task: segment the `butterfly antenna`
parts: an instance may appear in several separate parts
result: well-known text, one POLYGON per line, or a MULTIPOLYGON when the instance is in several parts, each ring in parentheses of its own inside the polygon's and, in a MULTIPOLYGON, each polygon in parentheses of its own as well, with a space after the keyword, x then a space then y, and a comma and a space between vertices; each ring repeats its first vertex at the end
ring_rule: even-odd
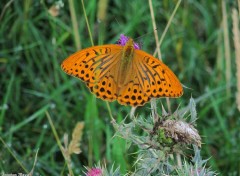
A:
MULTIPOLYGON (((152 32, 148 32, 134 39, 135 40, 141 39, 142 38, 146 36, 146 35, 153 34, 153 31, 152 32)), ((158 28, 154 29, 154 30, 158 30, 158 28)))
MULTIPOLYGON (((117 23, 119 27, 121 26, 118 20, 116 19, 118 18, 114 18, 117 23)), ((119 40, 118 40, 114 43, 118 44, 119 40)), ((124 33, 123 33, 124 35, 126 34, 124 33)))
POLYGON ((120 24, 118 20, 116 19, 118 18, 114 18, 118 25, 120 26, 120 24))
MULTIPOLYGON (((150 32, 146 33, 134 39, 134 41, 138 41, 140 42, 136 42, 140 45, 140 48, 143 48, 143 41, 141 39, 147 35, 152 34, 153 34, 153 32, 150 32)), ((154 29, 154 31, 159 29, 156 29, 158 28, 154 29)))

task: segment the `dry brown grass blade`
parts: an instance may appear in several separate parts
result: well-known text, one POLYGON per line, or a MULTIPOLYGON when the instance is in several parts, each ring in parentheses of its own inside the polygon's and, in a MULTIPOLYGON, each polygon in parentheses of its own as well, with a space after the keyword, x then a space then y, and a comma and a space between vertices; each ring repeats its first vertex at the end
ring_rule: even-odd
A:
POLYGON ((238 10, 240 10, 240 0, 238 0, 238 10))
POLYGON ((105 21, 107 17, 108 0, 100 0, 98 3, 97 20, 98 18, 99 22, 105 22, 105 21))
POLYGON ((37 149, 35 157, 34 162, 32 169, 28 175, 29 176, 33 176, 34 174, 34 170, 37 162, 37 158, 39 149, 37 149))
POLYGON ((162 59, 161 54, 159 42, 157 31, 156 28, 157 30, 156 23, 153 9, 152 0, 149 0, 149 5, 150 11, 152 22, 154 33, 156 44, 156 46, 159 46, 159 47, 155 48, 157 49, 158 57, 161 61, 162 59))
POLYGON ((73 27, 74 39, 77 50, 80 50, 81 48, 81 40, 78 30, 79 32, 78 26, 78 22, 76 14, 74 2, 73 0, 69 0, 69 5, 71 17, 73 27))
POLYGON ((238 110, 240 111, 240 39, 239 22, 238 13, 236 9, 233 9, 232 13, 233 27, 233 38, 235 50, 236 69, 237 86, 237 91, 236 98, 238 110))
POLYGON ((227 90, 227 95, 230 96, 231 92, 230 88, 231 76, 231 61, 230 44, 229 35, 228 22, 227 15, 226 4, 225 0, 222 0, 222 6, 223 22, 223 29, 224 45, 225 54, 226 70, 225 68, 226 72, 226 76, 227 90))

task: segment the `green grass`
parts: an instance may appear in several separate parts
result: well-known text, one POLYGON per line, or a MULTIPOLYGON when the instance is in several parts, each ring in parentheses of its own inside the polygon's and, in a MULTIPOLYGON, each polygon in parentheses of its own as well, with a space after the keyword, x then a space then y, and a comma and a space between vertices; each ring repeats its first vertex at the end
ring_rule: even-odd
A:
MULTIPOLYGON (((6 8, 0 22, 0 136, 7 145, 0 144, 0 170, 6 173, 24 173, 32 169, 36 152, 39 149, 35 172, 44 175, 64 175, 68 173, 66 164, 56 141, 45 113, 49 113, 60 138, 66 133, 70 135, 77 121, 85 121, 85 126, 81 148, 83 153, 73 156, 73 170, 76 176, 84 170, 83 166, 93 166, 99 161, 105 162, 110 168, 113 162, 115 166, 120 165, 122 173, 133 169, 134 157, 131 153, 136 152, 136 148, 132 147, 128 150, 126 141, 118 137, 112 138, 114 132, 106 103, 92 95, 81 81, 65 74, 60 67, 60 63, 69 55, 73 53, 80 47, 85 48, 92 45, 82 6, 81 1, 74 1, 75 12, 70 6, 69 1, 65 1, 59 15, 55 17, 49 15, 48 10, 54 2, 25 0, 27 1, 13 1, 6 8), (76 15, 76 19, 71 18, 70 12, 76 15), (73 23, 78 33, 79 38, 73 28, 73 23)), ((202 158, 210 158, 208 165, 223 175, 237 175, 240 171, 240 140, 239 129, 240 123, 239 112, 236 107, 236 80, 235 55, 231 54, 232 70, 226 70, 225 51, 222 21, 222 2, 214 0, 188 0, 182 2, 178 9, 162 43, 161 47, 162 59, 178 76, 182 83, 191 89, 185 89, 184 95, 178 99, 170 99, 173 111, 181 104, 180 108, 184 108, 188 103, 191 96, 197 100, 198 117, 197 126, 203 141, 202 152, 202 158), (232 76, 230 85, 227 85, 225 74, 230 71, 232 76), (226 93, 230 90, 230 94, 226 93)), ((109 1, 105 21, 97 23, 98 1, 84 1, 91 34, 95 45, 115 43, 118 39, 120 34, 123 33, 142 42, 144 50, 152 54, 155 50, 155 43, 148 1, 109 1)), ((161 1, 153 0, 154 12, 159 38, 163 32, 176 5, 177 1, 161 1)), ((130 113, 130 107, 124 107, 113 101, 110 105, 113 116, 119 123, 130 113)), ((226 2, 228 26, 224 26, 229 33, 230 46, 230 53, 234 52, 232 39, 231 20, 231 9, 237 6, 237 1, 226 2)), ((139 115, 150 115, 149 103, 137 110, 139 115)), ((1 1, 0 6, 3 7, 8 3, 1 1)), ((157 100, 159 109, 161 105, 157 100)))

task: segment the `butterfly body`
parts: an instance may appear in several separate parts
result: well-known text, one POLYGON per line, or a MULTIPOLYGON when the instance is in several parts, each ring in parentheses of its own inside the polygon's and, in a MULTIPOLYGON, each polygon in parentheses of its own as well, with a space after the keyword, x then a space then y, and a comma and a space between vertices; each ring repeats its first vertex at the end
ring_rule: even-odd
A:
POLYGON ((149 54, 141 50, 136 48, 136 45, 132 39, 128 38, 124 44, 125 45, 114 44, 90 47, 77 52, 64 60, 61 66, 66 73, 74 76, 84 81, 92 93, 93 93, 100 98, 109 101, 117 100, 121 105, 142 106, 152 98, 155 97, 177 97, 181 96, 183 92, 181 84, 172 71, 163 63, 149 54))
POLYGON ((123 52, 122 61, 127 63, 128 62, 132 61, 134 53, 134 44, 132 39, 130 39, 123 48, 123 52))
POLYGON ((134 51, 133 40, 129 40, 123 48, 122 46, 122 57, 119 64, 120 66, 119 72, 117 74, 117 85, 119 85, 121 87, 129 82, 129 79, 131 79, 131 74, 132 66, 134 55, 134 51))

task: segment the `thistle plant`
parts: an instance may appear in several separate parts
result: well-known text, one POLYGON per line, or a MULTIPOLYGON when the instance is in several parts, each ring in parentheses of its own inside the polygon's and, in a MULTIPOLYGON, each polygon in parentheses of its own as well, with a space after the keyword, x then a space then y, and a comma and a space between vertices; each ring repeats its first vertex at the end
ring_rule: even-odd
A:
POLYGON ((202 160, 200 156, 201 138, 196 128, 196 124, 197 116, 195 103, 193 98, 191 98, 188 107, 182 110, 176 110, 173 114, 167 113, 162 105, 162 115, 157 114, 155 110, 152 110, 150 117, 137 116, 131 116, 131 123, 126 123, 124 119, 119 125, 115 120, 112 120, 113 125, 116 130, 116 135, 126 139, 130 144, 135 145, 139 148, 138 155, 135 165, 135 171, 128 174, 133 176, 158 175, 207 175, 215 175, 215 173, 206 168, 206 160, 202 160), (190 164, 185 157, 185 150, 189 150, 192 145, 195 155, 190 164), (177 161, 177 157, 184 160, 183 165, 177 161), (139 136, 139 129, 141 134, 139 136))

